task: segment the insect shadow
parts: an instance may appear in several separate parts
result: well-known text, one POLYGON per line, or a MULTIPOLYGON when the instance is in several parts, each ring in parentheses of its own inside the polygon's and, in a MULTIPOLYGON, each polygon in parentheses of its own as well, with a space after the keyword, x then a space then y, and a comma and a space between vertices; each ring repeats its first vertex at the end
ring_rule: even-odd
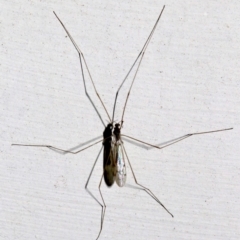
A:
POLYGON ((138 182, 123 143, 123 139, 140 147, 147 149, 155 148, 160 149, 167 147, 194 135, 197 135, 224 131, 233 129, 231 128, 202 132, 190 133, 157 145, 150 144, 130 136, 121 133, 124 121, 124 115, 131 90, 137 75, 146 50, 164 10, 165 6, 164 5, 147 39, 142 48, 142 49, 133 63, 119 87, 116 93, 114 101, 112 117, 111 118, 96 88, 83 53, 77 45, 65 26, 55 12, 53 12, 60 23, 66 32, 72 43, 77 51, 79 56, 81 72, 84 85, 85 93, 105 128, 103 134, 100 140, 96 141, 99 137, 92 139, 68 150, 59 148, 51 145, 45 145, 41 144, 37 145, 27 144, 11 144, 17 146, 40 147, 45 147, 60 153, 65 154, 69 153, 73 154, 77 154, 101 142, 102 142, 102 146, 96 158, 84 188, 102 208, 101 215, 100 229, 96 239, 99 238, 103 228, 104 218, 106 209, 106 205, 101 190, 101 186, 103 178, 107 186, 110 187, 116 182, 118 186, 123 187, 126 182, 126 166, 125 162, 127 161, 138 189, 142 189, 160 205, 173 217, 173 215, 160 201, 153 193, 151 190, 138 182), (96 164, 102 151, 103 148, 103 173, 99 183, 98 189, 101 197, 102 202, 99 201, 91 192, 88 188, 89 182, 96 164), (133 73, 133 77, 124 105, 121 120, 120 122, 115 122, 114 117, 118 95, 123 85, 129 76, 132 71, 133 73), (104 121, 90 96, 87 91, 85 76, 85 71, 88 75, 95 90, 95 93, 100 101, 103 108, 109 120, 109 124, 105 125, 104 121), (84 147, 79 150, 75 150, 81 147, 84 147))

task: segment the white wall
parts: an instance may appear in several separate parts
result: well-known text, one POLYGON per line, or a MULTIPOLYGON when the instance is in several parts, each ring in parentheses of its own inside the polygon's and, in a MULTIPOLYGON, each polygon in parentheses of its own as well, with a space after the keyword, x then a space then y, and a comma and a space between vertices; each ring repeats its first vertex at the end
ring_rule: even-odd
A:
MULTIPOLYGON (((240 66, 239 39, 240 3, 236 1, 167 1, 72 1, 54 1, 5 1, 1 8, 1 42, 0 47, 1 55, 1 109, 1 127, 0 210, 0 239, 45 239, 55 240, 96 239, 99 230, 101 208, 88 194, 84 188, 88 175, 100 149, 101 143, 77 155, 67 154, 63 155, 45 148, 10 147, 12 143, 48 144, 67 149, 78 147, 81 143, 102 135, 103 127, 96 113, 84 93, 78 55, 52 11, 57 13, 83 51, 97 88, 109 112, 111 113, 115 93, 146 39, 165 3, 166 7, 146 54, 130 96, 126 112, 123 133, 154 144, 164 142, 188 133, 233 127, 232 131, 195 136, 163 150, 146 150, 125 142, 125 146, 139 182, 151 189, 175 216, 171 218, 157 203, 144 192, 136 188, 128 167, 128 186, 120 189, 116 185, 109 189, 103 184, 102 189, 107 208, 101 239, 240 239, 239 201, 240 195, 239 131, 240 103, 239 86, 240 66)), ((90 188, 99 200, 98 185, 101 177, 102 154, 91 179, 90 188)), ((120 120, 125 97, 130 85, 129 80, 120 93, 115 120, 120 120)), ((107 124, 108 119, 101 107, 87 78, 89 91, 107 124)))

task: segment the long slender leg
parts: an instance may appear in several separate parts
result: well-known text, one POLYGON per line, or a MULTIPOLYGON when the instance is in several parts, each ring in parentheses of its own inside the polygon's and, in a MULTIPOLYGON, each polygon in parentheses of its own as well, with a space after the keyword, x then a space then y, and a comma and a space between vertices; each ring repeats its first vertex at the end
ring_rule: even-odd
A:
POLYGON ((135 183, 141 187, 142 187, 143 190, 149 195, 158 203, 173 217, 174 217, 172 213, 163 205, 160 201, 152 192, 152 191, 141 184, 139 184, 137 180, 132 167, 129 159, 124 146, 122 142, 122 148, 123 146, 124 152, 125 154, 130 167, 132 173, 134 178, 135 183))
POLYGON ((159 16, 153 28, 144 45, 142 49, 138 55, 130 69, 119 87, 116 93, 113 110, 112 121, 114 120, 115 109, 116 107, 116 103, 118 95, 118 94, 124 83, 128 77, 131 72, 133 68, 139 59, 139 62, 135 73, 129 90, 124 106, 121 122, 123 124, 124 113, 126 108, 127 103, 132 87, 138 72, 140 66, 146 50, 151 39, 159 21, 164 10, 165 6, 164 5, 159 16))
POLYGON ((102 231, 104 218, 106 206, 100 189, 101 183, 102 183, 103 175, 102 175, 99 185, 98 189, 99 188, 100 195, 102 199, 102 203, 100 203, 100 202, 92 193, 88 188, 88 185, 92 174, 96 164, 102 151, 103 147, 104 146, 102 146, 98 154, 96 159, 90 172, 89 176, 85 185, 85 189, 94 200, 100 205, 102 209, 101 214, 101 220, 100 229, 97 239, 99 238, 101 231, 102 231))
MULTIPOLYGON (((100 150, 94 163, 89 175, 87 180, 85 186, 86 191, 90 192, 87 187, 89 183, 91 177, 96 164, 101 153, 103 148, 103 145, 100 150)), ((95 197, 93 198, 96 200, 97 200, 95 197)), ((92 194, 89 195, 94 196, 92 194)))
POLYGON ((175 143, 182 140, 186 138, 185 135, 174 139, 157 144, 153 145, 142 141, 138 139, 134 138, 133 137, 129 138, 124 135, 121 135, 122 139, 125 141, 138 147, 144 148, 144 149, 148 150, 156 148, 157 145, 158 149, 167 145, 170 143, 176 142, 175 143))
POLYGON ((106 209, 106 205, 102 194, 101 189, 100 189, 103 178, 103 174, 102 176, 99 184, 99 190, 103 203, 102 207, 101 220, 101 224, 99 233, 97 239, 99 238, 103 227, 105 213, 106 209))
MULTIPOLYGON (((151 147, 148 149, 153 148, 161 149, 167 147, 183 140, 194 135, 198 135, 212 133, 231 130, 234 128, 226 128, 228 129, 224 129, 209 131, 201 132, 191 133, 184 135, 173 140, 168 141, 165 145, 161 146, 150 144, 145 142, 129 136, 124 134, 122 134, 120 135, 128 138, 129 138, 133 140, 147 145, 151 147)), ((161 145, 163 144, 158 144, 161 145)))
POLYGON ((109 115, 105 106, 98 92, 97 91, 96 87, 93 80, 90 72, 86 61, 84 56, 82 52, 72 37, 63 23, 60 19, 55 12, 53 12, 56 17, 62 26, 69 37, 71 41, 78 53, 80 62, 81 70, 84 84, 85 92, 86 95, 93 106, 99 117, 104 126, 105 126, 104 122, 101 116, 93 102, 89 95, 87 91, 86 84, 85 80, 83 67, 82 62, 82 58, 84 63, 84 64, 86 68, 91 81, 94 88, 95 92, 101 103, 109 119, 110 122, 111 120, 110 115, 109 115))
MULTIPOLYGON (((103 138, 103 136, 101 135, 97 137, 96 137, 82 143, 80 143, 75 146, 68 149, 68 150, 73 151, 81 148, 85 146, 87 146, 92 143, 98 140, 103 138)), ((67 153, 62 153, 65 154, 67 153)))
POLYGON ((35 147, 44 147, 54 150, 66 153, 77 154, 80 152, 81 152, 99 143, 103 141, 102 138, 101 140, 94 143, 86 147, 75 152, 74 151, 66 150, 59 148, 49 145, 40 145, 24 144, 12 144, 12 146, 20 146, 35 147))
MULTIPOLYGON (((33 145, 35 144, 10 144, 13 146, 18 146, 35 147, 45 147, 58 152, 69 153, 74 154, 78 154, 80 152, 84 151, 84 150, 89 148, 99 143, 99 142, 103 142, 107 139, 112 137, 110 136, 106 138, 105 138, 102 140, 100 140, 86 147, 75 152, 70 150, 67 150, 55 147, 51 145, 37 144, 33 145)), ((86 143, 89 142, 88 140, 86 143)), ((98 136, 97 138, 99 138, 98 136)))

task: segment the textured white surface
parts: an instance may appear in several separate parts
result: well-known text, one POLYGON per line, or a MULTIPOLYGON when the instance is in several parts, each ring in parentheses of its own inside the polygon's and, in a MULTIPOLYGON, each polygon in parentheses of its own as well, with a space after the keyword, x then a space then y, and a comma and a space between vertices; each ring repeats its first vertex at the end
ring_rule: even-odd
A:
MULTIPOLYGON (((86 58, 97 88, 107 108, 111 113, 115 92, 141 48, 164 3, 166 8, 145 57, 127 106, 123 132, 127 134, 151 143, 161 143, 187 133, 230 127, 235 127, 232 131, 193 137, 160 151, 156 150, 147 151, 125 142, 125 146, 139 182, 150 188, 176 217, 171 218, 157 203, 142 191, 131 187, 119 188, 115 185, 110 190, 103 185, 102 189, 107 208, 101 239, 240 239, 240 233, 240 160, 239 136, 240 102, 239 85, 240 67, 239 22, 240 2, 235 0, 226 5, 226 1, 148 1, 74 1, 6 1, 1 4, 0 87, 1 149, 0 188, 0 239, 45 239, 55 240, 96 239, 100 224, 100 207, 83 189, 93 163, 100 149, 100 144, 78 155, 62 155, 48 149, 11 147, 11 143, 49 144, 68 149, 102 134, 103 127, 84 93, 79 64, 78 55, 52 11, 57 13, 81 48, 86 58)), ((90 182, 90 189, 99 197, 97 187, 101 176, 102 154, 90 182)), ((120 120, 122 107, 130 81, 128 81, 119 97, 116 119, 120 120)), ((98 108, 100 106, 89 83, 91 95, 98 108)), ((128 168, 127 183, 134 186, 132 177, 128 168)), ((104 121, 108 119, 102 110, 104 121)))

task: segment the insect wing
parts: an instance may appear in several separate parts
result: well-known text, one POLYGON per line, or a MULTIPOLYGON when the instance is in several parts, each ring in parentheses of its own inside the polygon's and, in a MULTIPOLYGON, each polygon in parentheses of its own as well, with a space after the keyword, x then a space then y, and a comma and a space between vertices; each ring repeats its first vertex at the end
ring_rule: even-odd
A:
POLYGON ((114 152, 116 163, 116 182, 119 187, 123 187, 125 185, 126 181, 126 167, 125 162, 123 149, 121 144, 119 140, 114 146, 114 152))
POLYGON ((104 167, 103 165, 104 173, 104 179, 107 186, 110 187, 113 185, 116 178, 116 166, 113 154, 111 143, 104 146, 104 153, 103 157, 104 167))
POLYGON ((115 180, 116 172, 116 166, 114 158, 112 144, 113 146, 112 139, 112 125, 110 122, 105 129, 103 133, 103 144, 104 148, 103 161, 103 173, 105 182, 108 187, 111 187, 113 184, 115 180))

